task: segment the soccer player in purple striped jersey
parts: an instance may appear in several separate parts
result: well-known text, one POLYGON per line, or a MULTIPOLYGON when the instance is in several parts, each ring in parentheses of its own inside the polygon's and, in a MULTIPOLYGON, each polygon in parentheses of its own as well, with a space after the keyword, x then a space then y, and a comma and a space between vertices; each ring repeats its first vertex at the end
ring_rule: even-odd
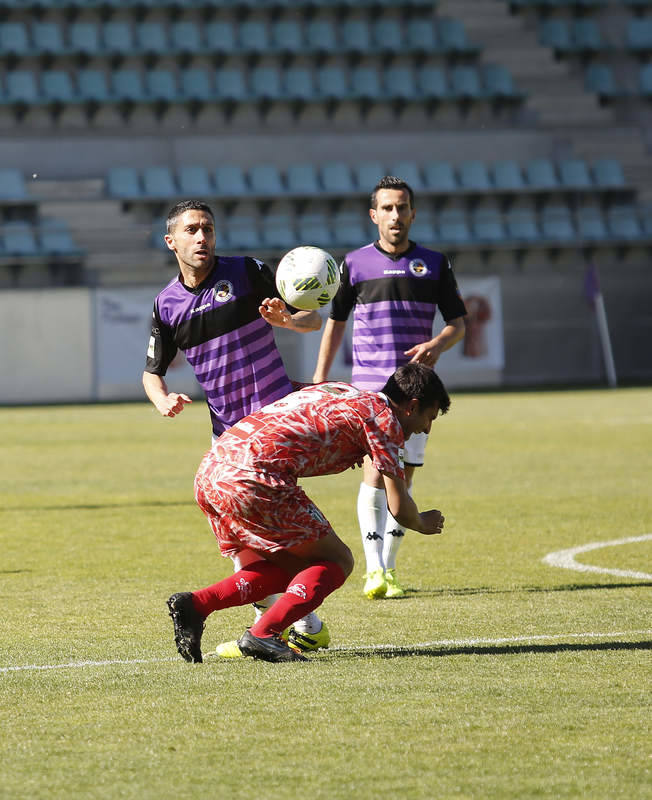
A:
MULTIPOLYGON (((215 254, 215 224, 212 209, 202 201, 188 200, 176 204, 168 213, 166 243, 177 259, 180 273, 156 296, 143 383, 148 398, 163 417, 176 417, 192 399, 188 395, 169 391, 164 377, 178 350, 183 350, 204 392, 210 413, 214 439, 244 417, 291 392, 293 388, 274 340, 272 325, 302 333, 317 330, 322 326, 318 312, 289 309, 278 294, 272 272, 266 264, 251 257, 224 257, 215 254)), ((297 631, 315 638, 322 631, 321 641, 327 645, 328 631, 315 614, 295 625, 297 631)), ((243 551, 234 564, 239 569, 260 555, 243 551)), ((241 655, 235 643, 226 643, 223 655, 241 655)), ((259 614, 276 599, 272 597, 256 605, 259 614)))
MULTIPOLYGON (((441 253, 420 246, 409 239, 409 231, 416 214, 413 191, 405 181, 393 176, 384 176, 371 193, 370 216, 378 228, 378 240, 347 254, 341 265, 341 283, 323 333, 313 382, 319 383, 327 380, 337 351, 342 342, 348 317, 353 310, 353 360, 352 383, 360 389, 378 391, 398 366, 408 362, 419 362, 433 368, 440 355, 464 337, 466 311, 449 260, 441 253), (438 335, 433 336, 433 325, 438 308, 446 324, 438 335)), ((366 563, 364 593, 369 599, 402 597, 405 593, 396 574, 396 556, 405 531, 388 512, 382 478, 369 459, 365 459, 357 507, 366 563)), ((423 465, 427 435, 421 434, 410 437, 405 444, 406 483, 411 486, 415 468, 423 465)))

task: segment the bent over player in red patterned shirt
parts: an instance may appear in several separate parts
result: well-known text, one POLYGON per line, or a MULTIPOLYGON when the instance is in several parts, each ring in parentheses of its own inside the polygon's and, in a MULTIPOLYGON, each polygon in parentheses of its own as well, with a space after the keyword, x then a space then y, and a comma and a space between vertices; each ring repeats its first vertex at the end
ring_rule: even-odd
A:
POLYGON ((201 462, 195 480, 196 499, 212 528, 223 556, 230 557, 247 551, 260 557, 229 577, 200 591, 175 593, 168 601, 178 651, 187 661, 202 662, 201 639, 206 618, 216 610, 248 604, 273 593, 284 593, 237 642, 243 654, 269 661, 305 660, 304 656, 287 646, 280 634, 294 622, 320 606, 326 596, 342 585, 354 567, 352 553, 298 484, 298 478, 342 472, 368 456, 383 477, 389 510, 405 527, 427 535, 441 533, 445 517, 437 510, 420 512, 408 492, 403 465, 403 442, 413 433, 428 433, 436 416, 447 412, 451 401, 437 374, 420 363, 409 363, 397 369, 379 393, 359 390, 348 384, 334 382, 311 386, 289 395, 248 416, 222 434, 201 462))

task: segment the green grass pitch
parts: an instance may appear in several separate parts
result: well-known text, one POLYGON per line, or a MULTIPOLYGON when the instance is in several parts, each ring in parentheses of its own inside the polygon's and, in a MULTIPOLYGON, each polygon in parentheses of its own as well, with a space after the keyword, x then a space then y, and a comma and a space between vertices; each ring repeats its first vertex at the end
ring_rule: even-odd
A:
MULTIPOLYGON (((543 563, 552 551, 652 534, 652 389, 454 395, 451 412, 434 423, 425 466, 417 475, 414 495, 421 508, 440 507, 447 519, 442 537, 406 536, 399 555, 399 575, 410 591, 404 600, 370 602, 361 595, 364 567, 355 511, 359 470, 303 483, 357 557, 354 575, 321 607, 332 633, 332 648, 300 664, 271 665, 246 659, 189 665, 176 656, 165 600, 172 592, 202 587, 230 573, 192 496, 193 473, 210 440, 205 406, 197 401, 175 420, 164 420, 147 404, 0 409, 0 584, 2 596, 0 647, 0 798, 29 798, 242 798, 307 797, 321 800, 549 798, 652 798, 650 707, 652 624, 651 581, 607 572, 572 571, 543 563)), ((640 540, 581 553, 576 561, 608 570, 652 574, 651 541, 640 540)), ((203 651, 240 634, 253 617, 250 607, 216 613, 208 621, 203 651)))

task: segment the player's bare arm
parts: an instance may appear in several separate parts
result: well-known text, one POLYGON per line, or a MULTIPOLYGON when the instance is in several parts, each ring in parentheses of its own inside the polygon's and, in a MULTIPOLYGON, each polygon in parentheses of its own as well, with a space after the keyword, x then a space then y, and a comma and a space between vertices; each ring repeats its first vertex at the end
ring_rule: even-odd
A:
POLYGON ((169 417, 173 417, 182 412, 186 404, 192 403, 192 399, 188 395, 171 392, 168 392, 167 385, 163 377, 153 373, 143 372, 143 385, 146 393, 149 399, 162 416, 169 417))
POLYGON ((434 367, 438 360, 441 354, 452 347, 464 337, 465 331, 465 322, 464 317, 458 317, 448 322, 438 336, 426 342, 420 343, 405 351, 404 354, 411 357, 411 362, 422 363, 430 367, 434 367))
POLYGON ((336 354, 344 337, 346 322, 329 319, 326 322, 320 346, 316 368, 313 377, 313 383, 320 383, 328 380, 329 373, 333 363, 336 354))
POLYGON ((440 511, 433 509, 419 513, 418 507, 409 494, 407 485, 405 481, 382 472, 389 511, 400 525, 425 535, 442 534, 444 518, 440 511))
POLYGON ((270 324, 277 327, 281 327, 293 330, 300 333, 305 333, 321 329, 321 317, 317 311, 298 311, 293 314, 289 311, 284 301, 279 298, 265 298, 259 308, 259 312, 264 319, 270 324))

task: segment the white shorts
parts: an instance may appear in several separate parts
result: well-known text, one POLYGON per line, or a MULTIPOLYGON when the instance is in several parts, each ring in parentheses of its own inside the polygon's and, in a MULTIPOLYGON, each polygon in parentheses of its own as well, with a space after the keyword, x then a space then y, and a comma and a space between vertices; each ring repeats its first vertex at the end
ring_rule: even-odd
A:
POLYGON ((425 451, 428 438, 428 434, 424 433, 412 434, 405 443, 404 448, 404 463, 408 466, 423 466, 425 458, 425 451))

